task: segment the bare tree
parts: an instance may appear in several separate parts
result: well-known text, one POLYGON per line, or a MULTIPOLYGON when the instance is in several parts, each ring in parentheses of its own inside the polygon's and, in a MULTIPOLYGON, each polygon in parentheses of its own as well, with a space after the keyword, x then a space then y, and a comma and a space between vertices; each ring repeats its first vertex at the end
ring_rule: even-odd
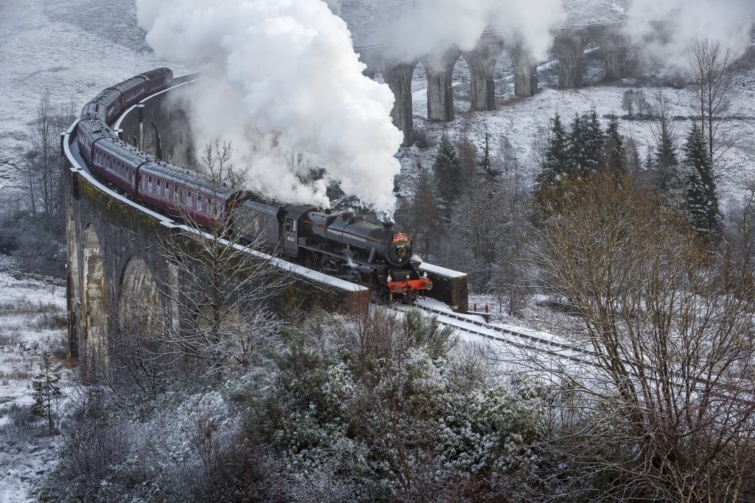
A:
POLYGON ((218 216, 210 226, 202 226, 184 207, 182 214, 184 229, 172 233, 159 242, 160 252, 170 267, 163 272, 158 287, 170 316, 157 316, 156 324, 146 320, 155 318, 155 312, 146 306, 136 307, 137 324, 127 324, 132 338, 152 340, 152 344, 139 344, 140 354, 132 354, 146 367, 141 379, 149 381, 156 365, 216 374, 246 367, 267 339, 278 330, 279 322, 272 302, 289 283, 287 276, 270 262, 275 259, 259 250, 272 252, 263 239, 266 219, 262 216, 258 217, 241 208, 244 195, 242 176, 231 166, 232 149, 230 144, 215 141, 205 147, 201 161, 203 174, 212 194, 208 199, 211 213, 218 216), (233 192, 238 198, 221 207, 219 202, 233 192))
POLYGON ((546 222, 536 254, 544 271, 546 285, 569 302, 577 316, 566 333, 578 346, 592 349, 597 370, 578 369, 566 376, 574 394, 584 397, 573 408, 574 416, 562 424, 564 437, 571 436, 570 463, 582 477, 590 477, 595 499, 621 498, 670 501, 738 501, 745 490, 752 490, 755 405, 752 394, 755 357, 752 290, 728 290, 725 274, 720 274, 709 254, 703 252, 683 217, 661 204, 657 196, 635 188, 628 180, 621 183, 605 176, 571 184, 569 204, 565 205, 557 219, 546 222))
POLYGON ((73 122, 75 115, 75 104, 72 100, 67 107, 57 107, 52 103, 50 91, 46 89, 37 107, 37 114, 31 128, 31 146, 24 155, 21 164, 17 166, 17 170, 22 174, 28 186, 32 214, 36 214, 40 205, 42 212, 49 214, 57 213, 62 207, 63 168, 63 161, 59 153, 59 142, 60 134, 73 122))
POLYGON ((645 97, 644 90, 627 89, 622 95, 622 101, 621 105, 622 109, 626 111, 628 116, 631 118, 635 116, 644 117, 648 115, 652 112, 652 108, 645 97))
POLYGON ((721 46, 720 42, 706 38, 701 38, 691 41, 686 51, 686 57, 689 68, 689 77, 694 83, 696 107, 700 115, 701 128, 705 133, 711 158, 715 162, 731 147, 735 140, 721 128, 725 120, 724 114, 728 112, 737 92, 735 84, 735 74, 732 55, 729 49, 721 46))

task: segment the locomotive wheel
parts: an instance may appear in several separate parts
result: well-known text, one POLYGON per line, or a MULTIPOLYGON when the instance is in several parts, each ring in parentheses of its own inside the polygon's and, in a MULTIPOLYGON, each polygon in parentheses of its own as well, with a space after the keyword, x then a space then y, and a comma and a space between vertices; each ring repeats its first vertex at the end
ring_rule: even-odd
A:
POLYGON ((304 256, 301 261, 304 266, 310 269, 319 271, 321 270, 318 258, 316 254, 312 252, 307 250, 304 256))
POLYGON ((409 304, 410 304, 414 303, 417 299, 417 292, 413 291, 405 293, 404 295, 403 302, 409 304))
POLYGON ((375 296, 378 303, 386 305, 390 304, 395 301, 392 296, 388 287, 379 283, 373 291, 375 296))
POLYGON ((322 257, 320 269, 323 273, 330 274, 336 274, 340 272, 337 259, 336 258, 325 255, 322 257))

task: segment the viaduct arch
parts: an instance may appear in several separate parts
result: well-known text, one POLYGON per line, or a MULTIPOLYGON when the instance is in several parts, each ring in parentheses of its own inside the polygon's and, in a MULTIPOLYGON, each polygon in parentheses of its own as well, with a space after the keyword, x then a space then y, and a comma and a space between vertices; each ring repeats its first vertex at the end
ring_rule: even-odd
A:
MULTIPOLYGON (((471 109, 477 111, 494 110, 496 106, 495 69, 499 58, 506 52, 511 59, 513 68, 514 94, 519 97, 530 97, 537 93, 538 85, 537 62, 530 52, 520 44, 508 42, 495 33, 485 33, 473 50, 463 52, 455 47, 436 54, 429 54, 410 61, 400 61, 391 55, 391 47, 384 45, 365 46, 355 48, 361 59, 367 66, 365 74, 373 78, 379 73, 397 98, 391 114, 394 123, 404 134, 404 146, 411 145, 413 137, 413 102, 411 84, 415 69, 419 63, 424 67, 427 80, 427 120, 445 122, 455 120, 452 85, 452 74, 459 60, 463 58, 470 72, 471 109)), ((617 23, 557 30, 552 53, 559 66, 559 87, 564 88, 577 88, 583 85, 585 47, 591 42, 600 46, 605 66, 605 80, 617 80, 626 76, 626 59, 629 43, 622 31, 624 23, 617 23)))

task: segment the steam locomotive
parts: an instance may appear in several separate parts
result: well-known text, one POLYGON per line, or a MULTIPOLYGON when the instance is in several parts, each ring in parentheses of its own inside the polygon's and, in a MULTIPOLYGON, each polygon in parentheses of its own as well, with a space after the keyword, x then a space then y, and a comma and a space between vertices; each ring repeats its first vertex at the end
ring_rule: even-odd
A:
POLYGON ((266 200, 248 191, 213 187, 207 179, 186 169, 159 160, 119 139, 109 127, 120 113, 147 96, 170 87, 173 77, 171 69, 160 68, 134 77, 105 90, 84 106, 77 128, 77 142, 80 153, 94 175, 117 188, 130 198, 178 218, 188 218, 208 228, 224 221, 240 239, 250 242, 261 242, 271 251, 303 265, 343 279, 369 285, 377 296, 384 300, 413 300, 432 288, 431 281, 419 272, 419 262, 412 258, 411 240, 405 233, 394 231, 391 224, 374 225, 349 212, 337 214, 313 206, 280 204, 266 200))

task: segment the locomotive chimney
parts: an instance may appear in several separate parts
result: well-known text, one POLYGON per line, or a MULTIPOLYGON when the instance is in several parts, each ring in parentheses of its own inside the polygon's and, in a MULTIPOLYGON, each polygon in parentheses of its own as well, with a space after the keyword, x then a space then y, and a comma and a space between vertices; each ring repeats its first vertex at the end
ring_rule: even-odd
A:
POLYGON ((393 229, 394 223, 390 221, 386 220, 387 221, 383 222, 383 229, 389 231, 393 229))

